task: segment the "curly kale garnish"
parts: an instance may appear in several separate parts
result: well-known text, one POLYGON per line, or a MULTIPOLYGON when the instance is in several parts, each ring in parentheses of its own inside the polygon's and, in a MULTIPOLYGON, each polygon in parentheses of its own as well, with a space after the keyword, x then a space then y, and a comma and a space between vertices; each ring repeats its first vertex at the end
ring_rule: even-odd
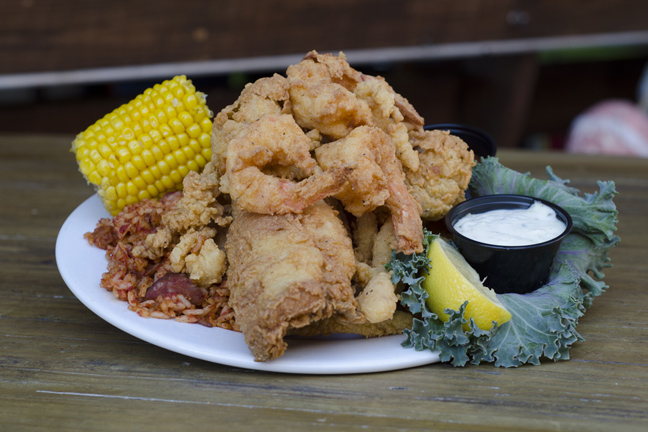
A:
POLYGON ((514 367, 526 364, 540 364, 541 357, 556 360, 569 359, 569 350, 574 342, 583 340, 576 330, 578 320, 592 303, 593 298, 603 293, 607 288, 602 279, 604 275, 602 269, 610 266, 608 251, 620 241, 615 234, 618 213, 612 199, 617 193, 612 182, 599 182, 600 193, 580 195, 577 189, 566 186, 568 181, 557 178, 548 166, 549 180, 537 180, 504 167, 494 158, 487 158, 474 168, 470 188, 471 196, 507 193, 528 195, 554 202, 567 210, 574 221, 573 231, 563 242, 553 265, 550 280, 546 285, 530 294, 504 294, 498 296, 512 315, 511 321, 487 331, 480 330, 471 319, 468 332, 463 327, 467 322, 464 316, 466 302, 457 311, 445 310, 451 317, 444 323, 428 309, 426 302, 428 295, 421 283, 430 264, 427 255, 427 249, 437 236, 425 231, 425 252, 409 255, 394 252, 387 269, 393 270, 392 282, 402 282, 406 287, 401 296, 401 301, 415 316, 412 328, 405 332, 407 337, 403 346, 421 350, 429 349, 438 352, 441 360, 459 367, 469 363, 492 362, 497 366, 514 367))

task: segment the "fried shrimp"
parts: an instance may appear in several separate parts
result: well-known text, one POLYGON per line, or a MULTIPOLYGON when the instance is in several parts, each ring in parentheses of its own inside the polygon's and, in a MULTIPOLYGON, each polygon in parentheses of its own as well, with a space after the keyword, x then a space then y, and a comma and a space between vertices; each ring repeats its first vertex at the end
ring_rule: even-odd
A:
POLYGON ((385 204, 391 212, 397 239, 397 248, 406 253, 422 251, 422 223, 419 215, 420 207, 408 192, 404 182, 404 175, 395 154, 394 147, 388 135, 376 127, 361 126, 354 129, 347 137, 334 142, 322 145, 315 150, 317 160, 324 169, 331 170, 343 167, 352 167, 353 171, 349 174, 349 180, 335 197, 341 201, 347 211, 358 217, 385 204))
POLYGON ((309 153, 313 142, 303 132, 290 115, 267 115, 250 125, 237 137, 230 141, 227 151, 227 178, 229 194, 239 208, 255 213, 274 214, 299 213, 316 202, 340 191, 344 185, 351 169, 347 167, 337 167, 329 171, 322 171, 309 153), (274 175, 284 170, 289 167, 295 179, 288 179, 274 175))

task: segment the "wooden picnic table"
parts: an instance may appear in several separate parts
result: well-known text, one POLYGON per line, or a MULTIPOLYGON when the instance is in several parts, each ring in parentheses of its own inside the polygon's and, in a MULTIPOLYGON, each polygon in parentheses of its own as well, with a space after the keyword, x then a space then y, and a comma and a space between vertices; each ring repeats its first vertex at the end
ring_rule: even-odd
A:
POLYGON ((377 373, 333 375, 275 373, 219 364, 172 352, 141 340, 109 324, 86 307, 71 292, 60 275, 55 258, 55 244, 60 227, 72 211, 94 193, 77 170, 75 159, 69 151, 72 136, 4 135, 0 137, 0 407, 0 430, 12 431, 237 430, 323 430, 584 431, 643 431, 648 421, 648 291, 645 284, 648 277, 648 159, 638 159, 502 150, 498 155, 503 165, 546 179, 546 166, 584 192, 595 192, 597 180, 614 180, 619 194, 615 199, 619 212, 618 234, 622 240, 611 252, 613 267, 605 270, 608 288, 580 320, 578 330, 586 341, 573 344, 570 360, 506 369, 487 364, 457 368, 441 363, 377 373))

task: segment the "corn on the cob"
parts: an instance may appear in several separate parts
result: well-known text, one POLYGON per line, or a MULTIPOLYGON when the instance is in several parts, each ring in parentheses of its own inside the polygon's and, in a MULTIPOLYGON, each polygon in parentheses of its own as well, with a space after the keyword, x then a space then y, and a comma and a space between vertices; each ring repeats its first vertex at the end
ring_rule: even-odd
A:
POLYGON ((112 215, 116 215, 127 205, 148 198, 158 197, 167 192, 181 189, 183 179, 189 171, 200 171, 211 158, 211 143, 212 115, 206 104, 206 96, 196 90, 193 84, 184 76, 177 76, 148 89, 131 101, 103 117, 76 137, 72 145, 81 172, 89 183, 93 184, 105 207, 112 215))

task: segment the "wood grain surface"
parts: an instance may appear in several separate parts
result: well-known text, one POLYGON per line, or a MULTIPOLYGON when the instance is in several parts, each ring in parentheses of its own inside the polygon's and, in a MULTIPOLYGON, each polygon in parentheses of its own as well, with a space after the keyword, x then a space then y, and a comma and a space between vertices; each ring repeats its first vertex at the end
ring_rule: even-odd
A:
POLYGON ((211 1, 203 0, 186 2, 114 0, 110 2, 79 0, 64 1, 44 0, 0 1, 0 58, 12 60, 0 62, 0 74, 73 70, 80 69, 299 54, 315 49, 325 51, 372 49, 388 47, 410 47, 456 43, 587 35, 602 35, 646 30, 645 20, 648 4, 643 0, 593 1, 586 0, 572 1, 552 0, 537 2, 526 0, 454 1, 403 0, 398 2, 382 0, 325 0, 295 1, 291 0, 253 1, 231 0, 211 1))
POLYGON ((544 166, 551 165, 558 176, 571 179, 571 185, 591 194, 597 189, 596 180, 615 180, 619 194, 615 201, 620 211, 618 233, 622 241, 610 254, 614 266, 605 271, 610 290, 597 299, 580 322, 578 330, 587 341, 575 344, 569 361, 546 361, 540 366, 500 369, 487 364, 460 368, 437 364, 392 372, 341 376, 312 376, 266 373, 219 365, 173 353, 139 340, 102 321, 73 296, 58 273, 53 251, 58 231, 68 214, 93 192, 78 173, 73 155, 69 151, 72 136, 4 136, 0 136, 0 379, 0 431, 137 431, 218 430, 247 431, 331 430, 564 431, 644 431, 648 420, 648 295, 645 284, 648 279, 648 160, 512 151, 501 151, 500 162, 519 171, 530 171, 535 177, 546 177, 544 166))

